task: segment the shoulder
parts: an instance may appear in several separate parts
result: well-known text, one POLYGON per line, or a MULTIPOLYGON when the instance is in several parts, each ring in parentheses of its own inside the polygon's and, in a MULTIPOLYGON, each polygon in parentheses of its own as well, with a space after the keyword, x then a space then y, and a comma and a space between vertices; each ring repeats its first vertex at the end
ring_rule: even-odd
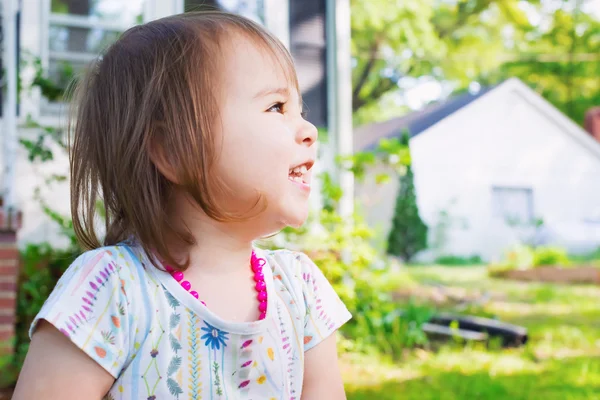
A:
POLYGON ((265 251, 267 261, 271 267, 275 277, 278 273, 284 275, 290 279, 297 279, 305 281, 307 277, 306 274, 311 272, 313 269, 318 268, 310 258, 309 256, 302 252, 285 249, 278 250, 265 251))
POLYGON ((131 246, 109 246, 87 251, 78 256, 72 263, 62 276, 56 288, 57 289, 64 285, 75 286, 81 285, 85 280, 89 281, 89 286, 105 285, 112 281, 123 284, 126 281, 134 280, 147 266, 145 264, 138 250, 132 247, 131 246))
POLYGON ((136 298, 140 296, 138 281, 146 279, 146 267, 140 254, 133 248, 126 246, 108 246, 84 252, 75 259, 63 274, 45 302, 39 316, 49 317, 55 314, 59 315, 67 308, 78 305, 85 313, 90 312, 95 308, 119 298, 120 294, 127 294, 127 303, 130 307, 137 303, 136 298))

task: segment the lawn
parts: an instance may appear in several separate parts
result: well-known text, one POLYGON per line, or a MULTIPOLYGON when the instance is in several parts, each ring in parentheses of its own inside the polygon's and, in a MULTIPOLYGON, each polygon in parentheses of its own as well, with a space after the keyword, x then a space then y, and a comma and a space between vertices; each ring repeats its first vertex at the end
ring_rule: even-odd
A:
POLYGON ((526 346, 516 349, 501 349, 479 344, 446 344, 435 350, 421 349, 407 351, 400 360, 393 362, 387 357, 348 352, 342 355, 342 368, 349 400, 426 399, 446 400, 469 399, 522 399, 567 400, 600 399, 600 286, 574 286, 515 282, 488 278, 484 267, 412 267, 407 269, 407 279, 411 280, 410 291, 426 302, 435 303, 439 309, 453 308, 449 303, 434 296, 423 296, 423 293, 434 293, 441 284, 445 293, 454 293, 450 298, 456 302, 456 296, 487 299, 475 310, 477 314, 492 315, 501 320, 528 327, 529 341, 526 346))

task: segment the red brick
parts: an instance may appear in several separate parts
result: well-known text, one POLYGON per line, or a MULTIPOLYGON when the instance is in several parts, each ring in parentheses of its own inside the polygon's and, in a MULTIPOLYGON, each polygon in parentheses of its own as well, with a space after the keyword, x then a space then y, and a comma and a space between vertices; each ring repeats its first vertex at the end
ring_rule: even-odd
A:
POLYGON ((11 325, 15 323, 15 316, 13 315, 0 315, 0 325, 5 324, 11 324, 11 325))
POLYGON ((0 267, 6 267, 10 266, 15 267, 19 266, 19 260, 17 259, 0 259, 0 267))
POLYGON ((20 255, 18 249, 15 247, 11 248, 10 247, 6 248, 0 248, 0 259, 18 259, 20 255))
POLYGON ((16 286, 17 288, 16 282, 4 282, 0 281, 0 292, 16 292, 16 286))
POLYGON ((15 334, 13 325, 0 325, 0 344, 2 344, 7 341, 11 340, 14 336, 14 334, 15 334))
POLYGON ((0 265, 0 276, 16 276, 18 272, 18 268, 17 265, 0 265))
MULTIPOLYGON (((13 310, 16 305, 16 299, 14 298, 0 298, 0 309, 9 309, 13 310)), ((0 328, 1 330, 1 326, 0 328)))

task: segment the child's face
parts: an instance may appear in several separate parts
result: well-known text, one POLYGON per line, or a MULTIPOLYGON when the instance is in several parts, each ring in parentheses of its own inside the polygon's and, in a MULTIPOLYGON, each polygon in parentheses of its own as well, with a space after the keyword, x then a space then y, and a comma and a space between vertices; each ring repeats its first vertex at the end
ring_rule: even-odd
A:
POLYGON ((217 148, 219 155, 217 167, 218 174, 237 196, 224 199, 228 210, 249 211, 256 201, 258 193, 262 194, 268 205, 267 209, 255 223, 259 223, 262 229, 277 231, 285 226, 299 226, 305 221, 308 213, 311 173, 310 169, 315 161, 317 133, 316 128, 302 117, 302 105, 296 88, 288 81, 278 62, 266 52, 247 39, 238 36, 229 47, 224 59, 220 133, 217 148), (300 169, 301 177, 295 177, 294 167, 303 165, 306 169, 300 169))

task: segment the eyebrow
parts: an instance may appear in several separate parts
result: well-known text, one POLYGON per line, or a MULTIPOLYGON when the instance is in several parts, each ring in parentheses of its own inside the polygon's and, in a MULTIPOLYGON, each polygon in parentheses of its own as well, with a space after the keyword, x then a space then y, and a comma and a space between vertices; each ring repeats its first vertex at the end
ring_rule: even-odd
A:
POLYGON ((282 87, 280 88, 267 88, 262 90, 257 93, 254 97, 256 99, 270 95, 277 94, 287 97, 289 97, 290 93, 289 89, 287 88, 282 87))
MULTIPOLYGON (((275 94, 278 94, 284 97, 290 98, 290 91, 289 89, 285 87, 276 88, 270 87, 272 88, 266 88, 258 92, 254 97, 254 99, 256 99, 275 94)), ((304 108, 303 98, 301 93, 298 93, 298 101, 302 108, 304 108)))

